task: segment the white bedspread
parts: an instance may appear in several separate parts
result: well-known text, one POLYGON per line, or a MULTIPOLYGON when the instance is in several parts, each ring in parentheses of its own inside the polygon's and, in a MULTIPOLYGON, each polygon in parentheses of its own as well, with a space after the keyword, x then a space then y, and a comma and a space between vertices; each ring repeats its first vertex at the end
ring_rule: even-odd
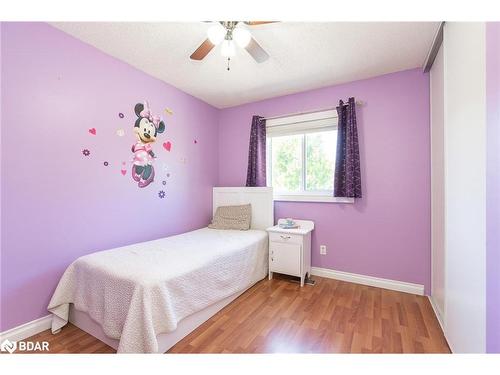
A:
POLYGON ((133 353, 158 352, 157 334, 174 331, 182 319, 252 285, 266 276, 268 267, 268 245, 266 232, 258 230, 241 231, 204 228, 179 235, 95 253, 79 258, 70 265, 64 273, 48 306, 48 310, 54 314, 52 332, 68 323, 69 304, 73 303, 76 309, 85 312, 102 326, 104 333, 111 338, 120 340, 118 352, 133 353))

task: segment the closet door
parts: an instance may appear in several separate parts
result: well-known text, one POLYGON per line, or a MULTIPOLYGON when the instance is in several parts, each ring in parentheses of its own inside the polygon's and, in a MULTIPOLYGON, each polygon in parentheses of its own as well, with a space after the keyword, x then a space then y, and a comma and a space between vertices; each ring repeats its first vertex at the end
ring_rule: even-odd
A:
POLYGON ((445 200, 444 190, 445 188, 444 173, 445 164, 444 155, 444 71, 443 48, 442 45, 432 65, 430 73, 431 123, 431 231, 432 260, 431 263, 432 269, 431 292, 431 302, 438 318, 442 326, 444 326, 445 300, 445 200))
POLYGON ((448 341, 453 351, 460 353, 481 353, 486 351, 486 135, 485 23, 451 22, 444 25, 444 87, 445 111, 444 115, 445 155, 445 245, 446 249, 445 268, 445 330, 448 341))

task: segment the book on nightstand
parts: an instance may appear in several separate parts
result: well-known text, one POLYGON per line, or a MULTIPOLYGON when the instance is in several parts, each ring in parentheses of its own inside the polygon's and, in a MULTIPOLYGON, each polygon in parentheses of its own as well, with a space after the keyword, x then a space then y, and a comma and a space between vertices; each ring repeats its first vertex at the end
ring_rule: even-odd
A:
POLYGON ((288 225, 290 224, 279 224, 279 228, 284 229, 298 229, 300 226, 299 225, 294 223, 295 224, 288 225))

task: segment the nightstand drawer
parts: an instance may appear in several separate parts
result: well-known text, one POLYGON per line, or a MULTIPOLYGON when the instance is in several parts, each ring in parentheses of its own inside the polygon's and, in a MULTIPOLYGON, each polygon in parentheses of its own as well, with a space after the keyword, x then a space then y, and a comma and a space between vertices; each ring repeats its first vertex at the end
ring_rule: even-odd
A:
POLYGON ((300 276, 301 254, 301 245, 291 243, 271 242, 270 245, 270 271, 296 276, 300 276))
POLYGON ((281 233, 274 232, 270 232, 269 234, 269 238, 271 242, 292 243, 301 245, 303 240, 303 236, 295 234, 281 233))

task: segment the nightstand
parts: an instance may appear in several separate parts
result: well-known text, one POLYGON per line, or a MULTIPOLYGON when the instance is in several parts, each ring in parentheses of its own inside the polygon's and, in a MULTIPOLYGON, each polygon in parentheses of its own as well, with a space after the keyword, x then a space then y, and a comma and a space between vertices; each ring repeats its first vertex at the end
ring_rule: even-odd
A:
POLYGON ((269 238, 269 278, 271 280, 274 272, 300 277, 301 287, 304 285, 306 275, 310 276, 311 268, 311 233, 314 228, 314 222, 306 220, 293 220, 300 226, 295 229, 283 229, 279 227, 279 224, 284 223, 286 219, 279 219, 278 225, 268 228, 269 238))

